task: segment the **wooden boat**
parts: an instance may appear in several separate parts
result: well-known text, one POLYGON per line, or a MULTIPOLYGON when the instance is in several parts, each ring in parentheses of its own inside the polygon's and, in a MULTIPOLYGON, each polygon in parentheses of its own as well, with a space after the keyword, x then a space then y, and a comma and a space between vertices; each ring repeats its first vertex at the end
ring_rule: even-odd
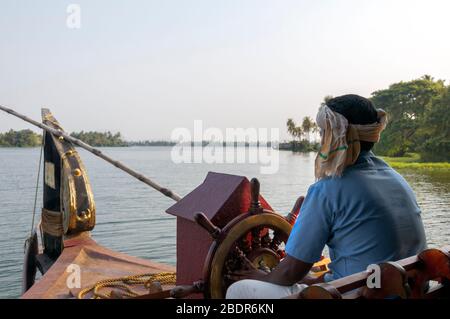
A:
MULTIPOLYGON (((249 262, 260 267, 270 268, 275 266, 284 255, 282 247, 286 241, 299 209, 300 201, 287 219, 273 212, 270 206, 259 193, 259 184, 257 180, 248 181, 245 177, 210 172, 202 184, 167 210, 167 213, 177 216, 177 267, 140 259, 110 250, 97 244, 90 234, 95 225, 96 215, 95 203, 86 170, 76 149, 68 139, 45 131, 43 148, 44 160, 43 205, 40 224, 28 242, 24 263, 23 298, 127 297, 136 297, 145 294, 147 298, 166 297, 195 297, 222 298, 229 283, 225 274, 249 262), (42 278, 35 283, 36 269, 42 274, 42 278), (95 285, 103 287, 102 292, 95 290, 95 285), (79 286, 74 278, 79 274, 79 286)), ((62 128, 50 112, 45 108, 42 112, 42 124, 62 132, 62 128)), ((314 268, 318 274, 327 268, 323 261, 314 268)), ((169 190, 164 192, 176 198, 169 190)))
MULTIPOLYGON (((43 109, 43 125, 22 116, 18 116, 44 129, 43 204, 40 222, 26 243, 23 277, 23 298, 223 298, 227 288, 232 282, 227 275, 246 266, 270 271, 284 256, 284 246, 301 207, 303 197, 299 198, 290 213, 285 217, 275 213, 269 204, 260 194, 260 186, 257 178, 249 181, 246 177, 210 172, 202 184, 182 198, 85 144, 68 136, 50 112, 43 109), (95 226, 96 212, 94 199, 86 171, 74 144, 80 145, 124 170, 177 202, 165 211, 177 217, 177 246, 176 267, 129 256, 103 247, 95 242, 89 233, 95 226), (37 269, 43 277, 36 281, 37 269)), ((368 289, 366 282, 370 273, 362 272, 329 283, 312 285, 290 298, 310 299, 325 298, 429 298, 450 296, 450 245, 441 249, 428 249, 415 256, 396 262, 381 263, 382 288, 368 289), (430 280, 437 283, 429 290, 430 280)), ((318 276, 326 272, 329 259, 324 258, 313 266, 310 274, 318 276)), ((0 107, 15 116, 14 111, 0 107)))
MULTIPOLYGON (((153 274, 172 274, 175 270, 173 266, 161 264, 133 257, 102 247, 91 238, 90 231, 95 227, 96 213, 93 195, 85 168, 73 144, 51 134, 45 134, 43 147, 44 161, 43 205, 40 226, 35 231, 27 246, 24 266, 23 287, 23 293, 22 298, 72 298, 77 296, 76 284, 71 286, 68 282, 72 273, 68 270, 79 271, 82 286, 91 285, 102 280, 140 274, 144 274, 148 277, 153 274), (38 282, 34 282, 37 268, 43 276, 38 282), (39 243, 37 233, 41 234, 39 243)), ((62 130, 59 124, 47 109, 43 109, 43 123, 57 129, 62 130)), ((143 293, 148 292, 135 284, 134 290, 143 293)), ((173 287, 173 280, 169 280, 166 286, 173 287)))

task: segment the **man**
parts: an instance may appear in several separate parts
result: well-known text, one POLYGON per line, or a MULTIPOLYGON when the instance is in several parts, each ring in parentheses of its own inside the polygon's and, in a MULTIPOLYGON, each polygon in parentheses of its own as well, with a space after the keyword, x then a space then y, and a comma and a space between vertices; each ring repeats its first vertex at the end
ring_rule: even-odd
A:
POLYGON ((256 270, 243 271, 234 275, 234 279, 248 278, 238 281, 230 286, 227 292, 227 298, 281 298, 299 292, 305 287, 304 283, 312 283, 307 275, 313 264, 319 260, 325 245, 328 246, 331 262, 329 266, 331 271, 323 276, 320 281, 331 281, 366 269, 368 265, 401 259, 416 254, 426 248, 426 239, 418 205, 413 192, 404 178, 371 152, 374 143, 379 141, 381 131, 386 127, 386 113, 382 110, 376 110, 371 101, 356 95, 346 95, 331 99, 321 107, 317 116, 317 122, 322 135, 321 149, 316 158, 315 171, 317 182, 310 187, 286 246, 286 257, 269 274, 256 270))

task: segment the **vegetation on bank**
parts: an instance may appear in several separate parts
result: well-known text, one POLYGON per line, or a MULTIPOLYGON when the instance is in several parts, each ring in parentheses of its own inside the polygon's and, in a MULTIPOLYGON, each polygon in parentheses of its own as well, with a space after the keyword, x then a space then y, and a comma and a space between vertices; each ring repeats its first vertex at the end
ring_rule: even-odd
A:
POLYGON ((4 133, 0 133, 0 147, 33 147, 40 146, 42 142, 42 135, 36 133, 31 130, 27 129, 16 131, 12 129, 4 133))
MULTIPOLYGON (((79 139, 88 144, 95 147, 115 147, 138 146, 162 146, 164 147, 177 145, 175 141, 171 141, 158 140, 152 141, 147 140, 143 141, 124 141, 120 133, 113 134, 110 132, 87 132, 82 131, 69 134, 73 137, 79 139)), ((41 145, 42 135, 37 134, 30 130, 17 131, 11 130, 5 133, 0 133, 0 147, 36 147, 41 145)), ((225 142, 218 142, 202 141, 197 143, 191 142, 190 146, 204 146, 211 145, 227 147, 255 147, 260 145, 269 147, 273 146, 271 142, 256 142, 252 143, 246 142, 235 142, 231 143, 225 142)))
MULTIPOLYGON (((380 142, 375 145, 374 152, 379 155, 384 156, 386 160, 394 166, 400 168, 408 167, 415 168, 435 168, 448 167, 450 155, 450 85, 446 86, 444 80, 435 80, 429 76, 424 76, 418 79, 407 82, 401 82, 390 85, 387 89, 375 91, 370 98, 374 103, 376 107, 383 108, 388 114, 389 123, 381 138, 380 142)), ((318 132, 317 124, 309 117, 304 117, 299 125, 295 123, 293 119, 288 119, 286 124, 288 133, 293 137, 289 143, 280 143, 280 149, 302 152, 318 151, 320 145, 310 137, 318 132)), ((132 142, 124 141, 120 133, 102 132, 86 132, 82 131, 73 133, 71 135, 95 147, 104 146, 173 146, 174 142, 166 141, 144 141, 132 142)), ((35 147, 41 144, 42 136, 30 130, 10 131, 0 134, 0 147, 35 147)), ((324 101, 329 100, 332 96, 326 96, 324 101)), ((209 142, 202 142, 203 146, 209 142)))
POLYGON ((394 157, 402 157, 410 153, 418 153, 422 162, 448 162, 450 157, 450 85, 446 86, 444 80, 435 80, 428 75, 418 79, 407 82, 401 82, 390 85, 388 89, 380 90, 373 93, 371 99, 377 107, 383 108, 388 114, 389 123, 381 138, 380 142, 375 145, 374 151, 378 154, 394 157))
POLYGON ((311 142, 311 135, 317 132, 318 128, 315 122, 309 117, 304 117, 300 126, 296 124, 292 118, 288 119, 286 124, 288 133, 292 136, 293 140, 288 143, 283 143, 280 149, 291 150, 295 152, 305 152, 318 151, 320 146, 317 142, 311 142))
POLYGON ((422 162, 419 153, 409 153, 402 157, 388 157, 384 156, 380 157, 385 161, 392 167, 396 169, 402 169, 423 170, 439 170, 450 171, 450 162, 422 162))
POLYGON ((313 143, 306 140, 302 140, 300 141, 293 141, 285 143, 279 143, 278 148, 280 150, 287 150, 295 152, 301 152, 305 153, 312 152, 317 152, 320 148, 320 144, 318 143, 313 143))
POLYGON ((396 169, 401 169, 422 170, 441 170, 450 171, 450 163, 446 162, 435 162, 415 163, 393 162, 389 162, 390 166, 396 169))
POLYGON ((109 131, 105 132, 95 132, 91 131, 87 132, 82 131, 80 132, 74 132, 70 134, 73 137, 79 139, 88 144, 95 147, 108 147, 117 146, 117 147, 129 145, 123 140, 120 132, 113 134, 109 131))
MULTIPOLYGON (((384 157, 393 166, 399 168, 411 168, 448 169, 450 154, 450 85, 446 85, 444 80, 435 80, 430 76, 426 75, 421 78, 406 82, 401 82, 390 85, 387 89, 375 91, 370 98, 374 103, 376 107, 384 109, 387 113, 389 122, 386 129, 382 134, 380 142, 375 144, 374 152, 384 157)), ((317 127, 311 119, 305 117, 306 126, 296 126, 292 119, 287 120, 287 127, 289 134, 293 137, 292 144, 302 140, 309 141, 309 137, 301 139, 317 131, 317 127)), ((299 147, 294 151, 309 151, 309 147, 299 147)), ((329 100, 332 96, 326 96, 324 101, 329 100)))
MULTIPOLYGON (((28 129, 16 131, 11 129, 8 132, 0 133, 0 147, 36 147, 41 145, 42 141, 42 135, 36 133, 28 129)), ((110 132, 84 132, 82 131, 78 133, 71 133, 70 135, 87 143, 95 147, 108 146, 126 146, 129 144, 123 140, 120 133, 113 134, 110 132)))
POLYGON ((144 141, 137 141, 127 142, 128 146, 173 146, 177 144, 174 142, 161 140, 153 141, 146 140, 144 141))

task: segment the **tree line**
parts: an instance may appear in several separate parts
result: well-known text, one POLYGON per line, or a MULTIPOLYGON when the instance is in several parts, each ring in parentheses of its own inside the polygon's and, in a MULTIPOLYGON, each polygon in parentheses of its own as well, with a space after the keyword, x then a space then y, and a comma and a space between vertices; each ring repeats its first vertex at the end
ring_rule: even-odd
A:
POLYGON ((288 133, 294 138, 290 143, 289 149, 294 151, 303 152, 316 151, 319 147, 318 143, 311 142, 311 134, 317 133, 318 128, 315 122, 308 116, 304 117, 300 125, 297 125, 293 119, 291 118, 288 119, 286 124, 288 133))
POLYGON ((446 86, 444 80, 436 80, 430 76, 426 75, 421 78, 406 82, 401 82, 390 85, 389 88, 373 92, 371 99, 377 107, 382 108, 388 113, 389 124, 382 134, 381 141, 375 145, 374 150, 377 154, 389 156, 404 156, 408 153, 419 153, 422 161, 449 161, 450 155, 450 85, 446 86))
POLYGON ((36 133, 31 130, 27 129, 16 131, 12 129, 4 133, 0 133, 0 147, 33 147, 41 145, 42 141, 42 135, 36 133))
POLYGON ((73 137, 79 139, 88 144, 92 146, 99 147, 109 147, 124 146, 128 146, 128 143, 124 141, 122 137, 120 132, 114 134, 109 131, 105 132, 98 132, 92 131, 86 132, 82 131, 80 132, 74 132, 70 134, 73 137))
MULTIPOLYGON (((380 142, 375 144, 374 151, 377 155, 396 157, 402 157, 410 153, 419 154, 421 161, 438 162, 438 161, 449 162, 450 155, 450 85, 445 86, 445 80, 436 80, 428 75, 411 81, 394 83, 386 89, 379 90, 372 93, 370 99, 377 108, 382 108, 387 112, 389 123, 386 129, 382 134, 380 142)), ((317 132, 317 126, 309 117, 305 117, 298 127, 291 118, 286 122, 288 132, 292 137, 293 150, 308 151, 315 145, 310 143, 310 134, 317 132)), ((327 96, 322 104, 333 97, 327 96)))
MULTIPOLYGON (((40 146, 42 142, 42 135, 34 132, 28 129, 16 131, 11 129, 8 132, 0 133, 0 147, 33 147, 40 146)), ((110 132, 86 132, 82 131, 80 132, 74 132, 70 134, 73 137, 81 140, 93 146, 99 147, 104 146, 127 146, 130 144, 123 140, 120 133, 114 134, 110 132)))
MULTIPOLYGON (((381 138, 380 142, 375 145, 374 152, 380 156, 402 157, 410 153, 418 153, 422 161, 441 161, 448 162, 450 157, 450 85, 445 85, 445 80, 436 80, 430 76, 426 75, 421 78, 406 82, 400 82, 392 84, 386 89, 379 90, 372 93, 370 98, 378 108, 383 108, 388 114, 389 123, 381 138)), ((292 119, 288 119, 286 124, 288 133, 292 136, 292 140, 289 144, 289 149, 296 151, 314 151, 318 149, 318 144, 311 141, 311 135, 317 133, 317 124, 309 117, 304 117, 299 125, 292 119)), ((124 141, 120 133, 83 131, 71 133, 71 136, 80 139, 93 146, 161 145, 171 145, 171 143, 162 141, 154 142, 147 141, 137 142, 130 142, 124 141)), ((10 130, 4 133, 0 133, 0 147, 31 147, 41 145, 42 136, 31 130, 27 129, 18 131, 10 130)), ((326 96, 324 102, 332 97, 326 96)))

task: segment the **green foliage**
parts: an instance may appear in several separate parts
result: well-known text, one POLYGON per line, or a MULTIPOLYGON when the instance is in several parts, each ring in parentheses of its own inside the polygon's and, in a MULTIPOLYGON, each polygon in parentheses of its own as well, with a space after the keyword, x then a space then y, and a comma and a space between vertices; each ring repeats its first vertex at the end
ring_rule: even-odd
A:
POLYGON ((88 144, 95 147, 110 146, 127 146, 127 142, 123 141, 120 133, 113 134, 110 132, 91 132, 93 131, 87 132, 82 131, 78 133, 75 132, 70 134, 73 137, 79 139, 88 144))
POLYGON ((418 132, 420 139, 417 149, 421 155, 422 159, 425 161, 449 161, 450 157, 450 86, 448 86, 443 94, 434 100, 432 107, 425 115, 424 120, 425 124, 418 132))
POLYGON ((400 169, 405 170, 405 169, 416 170, 428 170, 426 171, 432 170, 449 172, 450 170, 450 163, 446 162, 435 162, 419 163, 415 163, 393 162, 389 162, 390 166, 396 169, 400 169))
POLYGON ((146 140, 144 141, 135 141, 127 142, 128 146, 172 146, 176 145, 176 142, 170 141, 166 141, 162 140, 152 141, 146 140))
POLYGON ((286 124, 288 133, 294 138, 290 143, 289 149, 296 152, 304 152, 317 151, 319 148, 317 143, 310 143, 310 132, 316 132, 317 126, 315 122, 309 117, 304 117, 301 126, 297 126, 295 122, 291 119, 288 119, 286 124), (307 138, 302 138, 305 136, 307 138))
POLYGON ((378 154, 389 156, 403 156, 409 152, 416 152, 420 154, 423 161, 448 161, 450 148, 449 119, 448 111, 450 104, 450 86, 446 87, 443 80, 435 80, 428 75, 421 78, 407 82, 401 82, 393 84, 387 89, 374 92, 371 99, 377 107, 384 109, 388 114, 389 123, 382 135, 381 141, 375 145, 374 151, 378 154))
POLYGON ((318 143, 312 143, 306 140, 303 140, 298 142, 296 141, 292 141, 291 144, 291 150, 295 152, 309 152, 318 151, 320 148, 320 144, 318 143))
POLYGON ((42 142, 42 136, 28 129, 17 131, 12 130, 8 130, 10 131, 4 133, 0 133, 0 147, 33 147, 40 146, 42 142))
POLYGON ((304 117, 302 123, 301 128, 303 132, 306 136, 306 140, 309 141, 310 141, 310 133, 312 132, 316 132, 317 128, 317 126, 315 122, 309 117, 307 116, 308 117, 304 117))
POLYGON ((301 140, 302 135, 303 137, 303 132, 302 127, 298 126, 297 127, 295 123, 292 119, 288 119, 287 122, 287 129, 289 134, 293 137, 294 141, 298 139, 299 140, 301 140))
POLYGON ((408 153, 404 155, 406 156, 398 157, 394 157, 382 156, 381 158, 387 162, 392 163, 390 162, 407 163, 416 163, 421 161, 421 158, 419 154, 417 153, 408 153))
MULTIPOLYGON (((411 153, 416 153, 419 158, 411 162, 409 157, 408 161, 394 160, 396 167, 405 166, 407 162, 410 167, 426 167, 424 165, 420 166, 417 162, 450 162, 450 85, 446 86, 444 80, 435 80, 430 76, 426 75, 421 78, 406 82, 401 82, 390 85, 387 89, 375 91, 371 98, 376 107, 384 109, 388 114, 389 122, 386 129, 382 134, 380 142, 375 144, 374 153, 389 157, 404 157, 411 153)), ((305 117, 301 126, 297 127, 292 119, 287 120, 287 128, 293 139, 292 143, 294 148, 302 142, 302 137, 306 135, 308 141, 310 133, 316 131, 317 127, 311 119, 305 117)), ((426 166, 431 168, 444 167, 440 164, 426 166)), ((333 97, 327 95, 321 105, 333 97)))
POLYGON ((450 171, 450 163, 446 162, 423 162, 419 153, 408 153, 401 157, 380 157, 385 161, 392 167, 396 169, 407 170, 416 170, 437 171, 448 174, 450 171))

